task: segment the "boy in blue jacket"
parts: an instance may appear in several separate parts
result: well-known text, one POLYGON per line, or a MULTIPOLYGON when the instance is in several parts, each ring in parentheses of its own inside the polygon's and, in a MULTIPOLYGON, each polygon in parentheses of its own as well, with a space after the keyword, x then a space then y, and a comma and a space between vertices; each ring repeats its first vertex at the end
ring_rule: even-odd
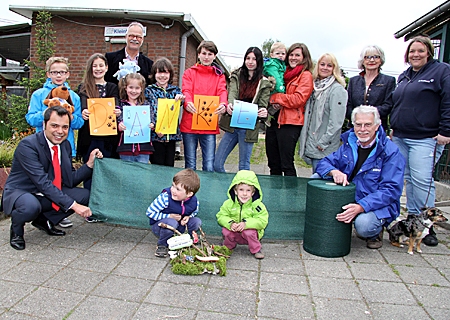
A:
POLYGON ((195 195, 200 187, 200 181, 199 177, 195 171, 191 169, 184 169, 177 173, 173 178, 173 182, 171 187, 163 189, 160 195, 151 203, 145 214, 149 217, 153 233, 158 237, 157 248, 155 254, 158 257, 163 258, 168 255, 168 247, 167 240, 171 238, 174 232, 166 228, 160 227, 158 223, 164 223, 172 227, 182 233, 187 229, 192 238, 192 231, 197 231, 200 227, 202 222, 197 216, 199 203, 195 195))
POLYGON ((79 96, 75 92, 70 89, 69 85, 66 81, 69 77, 70 74, 68 64, 68 59, 61 57, 51 57, 46 62, 46 74, 48 78, 42 88, 37 90, 32 94, 28 111, 25 117, 29 125, 36 128, 36 132, 39 132, 43 130, 43 113, 47 107, 43 102, 53 88, 63 85, 69 89, 70 95, 74 108, 73 116, 67 140, 70 142, 72 149, 72 157, 76 157, 76 151, 74 137, 74 130, 80 129, 84 123, 81 113, 81 105, 79 96))

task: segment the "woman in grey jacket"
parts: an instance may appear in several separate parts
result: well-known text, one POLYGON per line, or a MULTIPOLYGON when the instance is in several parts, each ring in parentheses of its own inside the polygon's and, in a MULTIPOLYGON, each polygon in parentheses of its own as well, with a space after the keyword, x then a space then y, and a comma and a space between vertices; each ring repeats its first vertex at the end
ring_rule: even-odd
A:
POLYGON ((299 154, 307 163, 312 164, 312 169, 314 174, 317 165, 320 160, 338 149, 340 145, 340 135, 346 112, 347 96, 344 79, 340 75, 340 69, 335 56, 329 53, 325 53, 319 59, 313 71, 314 87, 314 91, 307 103, 305 109, 305 117, 304 126, 300 138, 300 143, 299 154))
POLYGON ((214 165, 214 171, 219 172, 225 172, 224 164, 228 156, 238 143, 239 145, 239 170, 250 170, 250 159, 252 152, 253 144, 258 141, 258 120, 253 129, 244 129, 230 126, 233 109, 233 105, 236 100, 252 103, 258 105, 258 117, 263 119, 267 117, 267 106, 269 102, 270 92, 273 86, 268 79, 263 76, 263 58, 261 50, 256 47, 250 47, 245 53, 243 65, 231 74, 228 90, 228 103, 227 112, 221 116, 219 127, 225 132, 216 151, 214 165))

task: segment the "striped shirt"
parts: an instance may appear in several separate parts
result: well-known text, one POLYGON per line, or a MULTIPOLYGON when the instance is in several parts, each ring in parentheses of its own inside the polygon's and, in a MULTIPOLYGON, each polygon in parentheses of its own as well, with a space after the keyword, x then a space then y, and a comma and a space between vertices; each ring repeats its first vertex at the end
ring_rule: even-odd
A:
MULTIPOLYGON (((151 203, 146 212, 146 214, 149 218, 157 221, 166 218, 168 218, 170 213, 162 213, 162 211, 168 207, 169 203, 169 195, 167 192, 163 192, 151 203)), ((192 217, 196 216, 198 213, 199 203, 197 199, 196 209, 189 215, 192 217)), ((181 201, 181 206, 183 206, 183 201, 181 201)))

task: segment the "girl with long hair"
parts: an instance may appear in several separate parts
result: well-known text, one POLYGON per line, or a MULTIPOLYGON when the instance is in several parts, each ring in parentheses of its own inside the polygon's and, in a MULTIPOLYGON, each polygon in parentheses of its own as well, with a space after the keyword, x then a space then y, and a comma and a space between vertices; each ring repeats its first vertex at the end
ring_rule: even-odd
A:
POLYGON ((219 172, 225 172, 224 164, 228 156, 238 143, 239 145, 239 170, 250 170, 250 159, 254 143, 258 141, 258 128, 259 121, 257 121, 253 129, 247 129, 231 127, 231 117, 235 100, 238 100, 258 105, 258 118, 267 118, 267 107, 270 95, 270 91, 272 86, 269 80, 263 76, 263 56, 261 50, 256 47, 251 47, 245 52, 243 65, 232 73, 230 77, 230 83, 228 89, 228 101, 227 112, 220 118, 219 127, 225 132, 220 142, 215 156, 214 167, 214 171, 219 172))
MULTIPOLYGON (((121 100, 119 105, 122 112, 124 106, 132 106, 147 105, 148 103, 145 97, 144 92, 146 84, 145 78, 140 73, 131 73, 120 79, 119 84, 119 92, 121 100)), ((124 132, 127 128, 123 122, 123 113, 119 121, 118 129, 121 133, 120 134, 119 143, 117 147, 117 151, 123 161, 137 162, 149 164, 150 154, 154 152, 154 148, 151 142, 137 143, 124 143, 124 132)), ((151 121, 149 127, 151 128, 155 127, 151 121)), ((149 113, 150 120, 152 119, 149 113)))
MULTIPOLYGON (((84 125, 78 130, 77 151, 77 155, 82 158, 83 162, 86 163, 92 150, 98 148, 103 154, 104 158, 118 158, 116 151, 118 140, 118 135, 106 136, 95 136, 90 134, 88 105, 87 100, 90 98, 114 98, 116 107, 118 105, 119 99, 118 86, 113 83, 105 81, 104 76, 108 69, 107 61, 104 55, 99 53, 95 53, 87 60, 86 67, 82 82, 77 90, 81 100, 82 116, 84 120, 84 125)), ((91 185, 91 179, 84 180, 84 188, 90 189, 91 185)), ((115 109, 116 116, 120 114, 120 109, 115 109)))

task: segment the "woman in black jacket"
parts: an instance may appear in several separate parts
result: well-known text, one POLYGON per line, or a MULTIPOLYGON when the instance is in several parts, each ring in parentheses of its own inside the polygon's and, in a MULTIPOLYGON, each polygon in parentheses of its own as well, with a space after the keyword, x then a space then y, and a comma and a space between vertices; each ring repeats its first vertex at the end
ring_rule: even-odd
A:
POLYGON ((351 78, 348 85, 348 97, 346 118, 350 120, 353 109, 361 105, 368 105, 375 106, 379 112, 384 130, 388 130, 388 119, 389 111, 392 107, 389 96, 395 88, 395 78, 381 73, 381 68, 385 62, 385 58, 384 51, 377 45, 365 46, 361 52, 360 58, 358 61, 358 68, 362 70, 360 74, 351 78))

